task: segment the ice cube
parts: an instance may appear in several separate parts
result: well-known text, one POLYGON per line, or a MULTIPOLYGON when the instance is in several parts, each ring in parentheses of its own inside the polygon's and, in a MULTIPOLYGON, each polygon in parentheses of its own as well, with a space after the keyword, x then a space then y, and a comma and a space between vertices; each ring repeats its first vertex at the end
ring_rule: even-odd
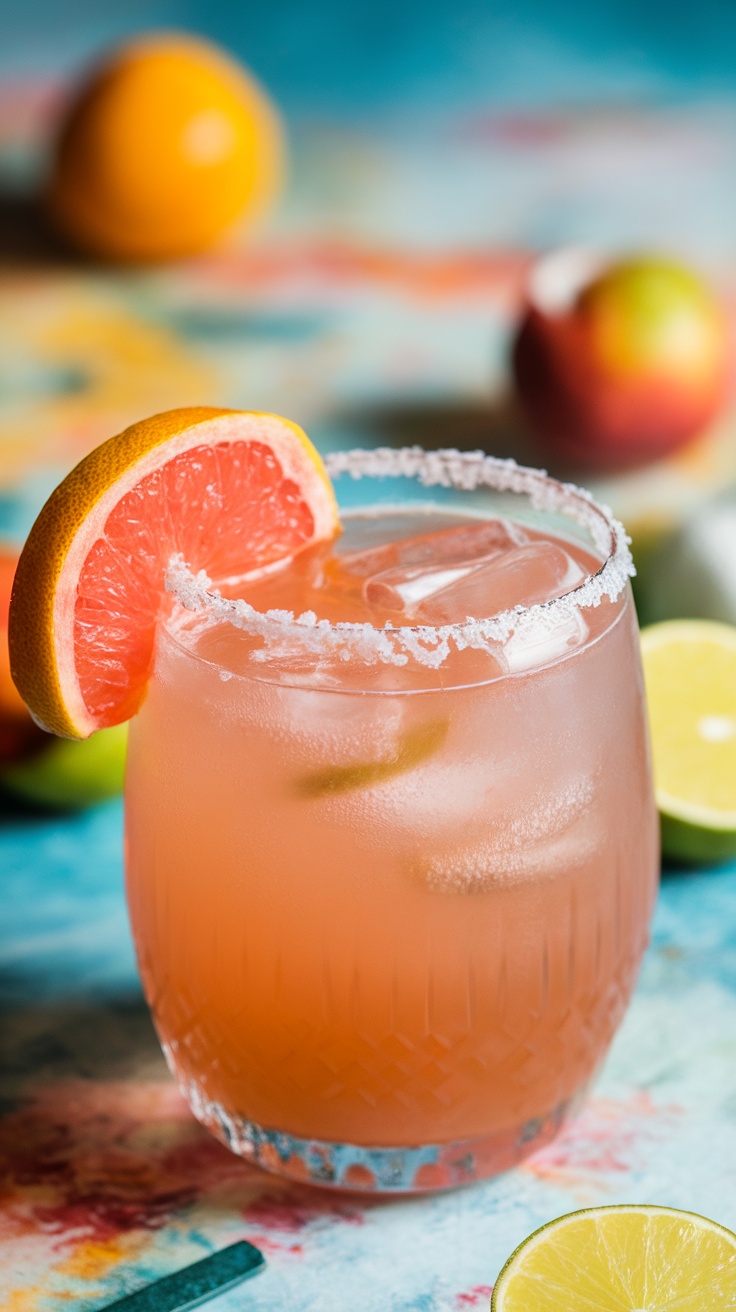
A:
POLYGON ((475 571, 477 567, 474 562, 431 570, 423 567, 389 569, 367 579, 363 588, 363 595, 367 605, 405 613, 407 617, 412 617, 422 602, 449 588, 475 571))
MULTIPOLYGON (((363 580, 397 567, 404 569, 419 567, 436 570, 484 558, 492 552, 505 550, 528 541, 528 535, 519 525, 504 519, 493 519, 437 529, 366 549, 338 553, 337 562, 341 572, 363 580)), ((412 528, 417 526, 414 518, 412 528)))
POLYGON ((434 851, 421 867, 422 876, 427 885, 436 892, 484 893, 500 885, 553 877, 577 868, 591 860, 601 847, 599 816, 592 804, 594 799, 594 787, 591 778, 570 781, 556 792, 527 798, 516 815, 494 817, 482 837, 434 851))
POLYGON ((369 606, 404 613, 407 619, 427 623, 446 623, 466 616, 453 614, 452 619, 435 620, 419 614, 422 604, 454 587, 497 557, 508 554, 530 540, 521 526, 500 519, 438 531, 368 552, 358 553, 346 562, 347 568, 363 577, 363 598, 369 606))
POLYGON ((592 861, 600 851, 601 843, 592 824, 581 824, 533 846, 526 846, 518 851, 499 851, 490 841, 459 847, 455 852, 433 856, 422 870, 425 882, 432 891, 443 893, 485 893, 501 886, 548 878, 556 878, 592 861))
POLYGON ((548 616, 536 620, 513 633, 503 646, 503 652, 509 672, 516 673, 532 669, 540 669, 585 644, 589 634, 588 625, 580 610, 573 609, 560 613, 550 612, 548 616))
POLYGON ((548 541, 536 541, 496 551, 469 565, 464 572, 427 594, 414 606, 417 622, 437 625, 460 622, 467 618, 484 619, 518 606, 526 607, 548 601, 573 589, 586 578, 585 571, 563 547, 548 541))

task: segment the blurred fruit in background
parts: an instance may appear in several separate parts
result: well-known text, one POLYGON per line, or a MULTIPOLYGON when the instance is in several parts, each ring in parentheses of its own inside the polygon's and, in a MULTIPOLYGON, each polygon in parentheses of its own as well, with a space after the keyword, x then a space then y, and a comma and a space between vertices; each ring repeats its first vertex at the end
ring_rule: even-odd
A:
POLYGON ((728 385, 729 343, 725 318, 716 297, 693 271, 677 263, 655 257, 631 258, 608 264, 588 251, 568 249, 544 258, 531 273, 527 303, 513 349, 513 369, 518 395, 539 440, 551 454, 594 469, 624 469, 664 455, 703 432, 722 408, 728 385))
POLYGON ((47 736, 34 723, 11 678, 8 645, 8 617, 12 585, 19 554, 12 546, 0 546, 0 768, 6 762, 22 756, 26 752, 31 750, 47 736))
POLYGON ((673 618, 701 618, 722 621, 736 625, 736 488, 732 488, 706 503, 686 522, 659 540, 655 547, 637 559, 638 574, 635 583, 637 608, 641 622, 647 624, 673 618))
POLYGON ((205 250, 236 224, 251 225, 270 207, 280 187, 284 168, 283 136, 278 114, 263 90, 244 68, 212 44, 181 33, 148 34, 117 50, 93 72, 72 103, 60 130, 51 171, 47 202, 53 220, 72 244, 96 256, 117 261, 156 261, 186 256, 205 250))
POLYGON ((0 766, 0 781, 5 789, 29 802, 42 807, 64 809, 80 809, 119 795, 123 788, 128 724, 103 730, 87 740, 71 740, 58 738, 43 731, 43 745, 26 756, 0 766))
POLYGON ((127 724, 102 731, 89 740, 74 742, 57 738, 41 729, 34 723, 11 678, 7 634, 11 590, 19 553, 12 546, 0 547, 0 788, 39 806, 69 809, 80 808, 116 796, 122 791, 127 737, 127 724))

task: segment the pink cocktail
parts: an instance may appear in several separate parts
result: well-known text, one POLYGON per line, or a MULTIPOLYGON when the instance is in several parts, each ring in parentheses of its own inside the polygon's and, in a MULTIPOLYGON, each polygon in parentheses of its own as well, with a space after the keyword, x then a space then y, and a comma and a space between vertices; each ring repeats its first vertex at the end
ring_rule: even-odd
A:
POLYGON ((145 703, 132 725, 127 794, 128 894, 143 981, 167 1058, 196 1115, 236 1151, 277 1172, 344 1187, 421 1191, 500 1172, 549 1140, 580 1097, 603 1058, 630 995, 647 938, 658 867, 657 821, 651 788, 636 621, 628 583, 630 560, 622 528, 584 494, 514 465, 475 454, 386 451, 340 454, 327 461, 345 508, 342 537, 253 576, 211 583, 178 562, 169 573, 178 604, 159 634, 155 668, 145 703))

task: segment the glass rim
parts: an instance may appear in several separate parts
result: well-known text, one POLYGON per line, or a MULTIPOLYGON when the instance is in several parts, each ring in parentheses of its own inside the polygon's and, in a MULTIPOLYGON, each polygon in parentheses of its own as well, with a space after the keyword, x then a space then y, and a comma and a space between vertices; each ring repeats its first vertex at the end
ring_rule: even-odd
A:
POLYGON ((373 625, 369 622, 319 620, 312 610, 299 615, 283 610, 260 611, 244 600, 225 598, 203 569, 196 573, 179 553, 171 558, 166 574, 166 589, 185 611, 230 624, 264 640, 264 656, 274 644, 290 639, 316 654, 338 648, 346 660, 352 656, 369 663, 406 664, 410 658, 437 669, 448 655, 451 642, 459 651, 467 647, 490 650, 513 636, 520 639, 555 628, 584 608, 596 607, 606 598, 616 601, 635 570, 625 529, 607 506, 573 483, 558 480, 544 471, 478 451, 464 452, 449 448, 429 451, 417 446, 360 448, 329 453, 323 460, 330 478, 411 478, 429 490, 435 486, 470 492, 484 489, 527 497, 532 510, 562 514, 589 532, 594 546, 603 558, 600 567, 570 590, 551 600, 445 625, 373 625))

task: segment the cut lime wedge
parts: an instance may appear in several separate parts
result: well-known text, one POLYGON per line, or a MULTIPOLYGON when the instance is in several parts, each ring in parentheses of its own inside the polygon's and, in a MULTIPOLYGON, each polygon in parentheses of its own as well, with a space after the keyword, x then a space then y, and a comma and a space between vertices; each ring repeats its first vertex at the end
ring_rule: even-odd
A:
POLYGON ((700 1215, 658 1206, 626 1205, 595 1208, 566 1215, 537 1230, 517 1248, 502 1270, 493 1292, 490 1312, 723 1312, 736 1306, 736 1235, 700 1215))
POLYGON ((662 820, 662 838, 664 854, 680 859, 709 860, 736 855, 736 627, 700 619, 662 622, 644 629, 641 636, 642 650, 652 742, 656 797, 662 820))

